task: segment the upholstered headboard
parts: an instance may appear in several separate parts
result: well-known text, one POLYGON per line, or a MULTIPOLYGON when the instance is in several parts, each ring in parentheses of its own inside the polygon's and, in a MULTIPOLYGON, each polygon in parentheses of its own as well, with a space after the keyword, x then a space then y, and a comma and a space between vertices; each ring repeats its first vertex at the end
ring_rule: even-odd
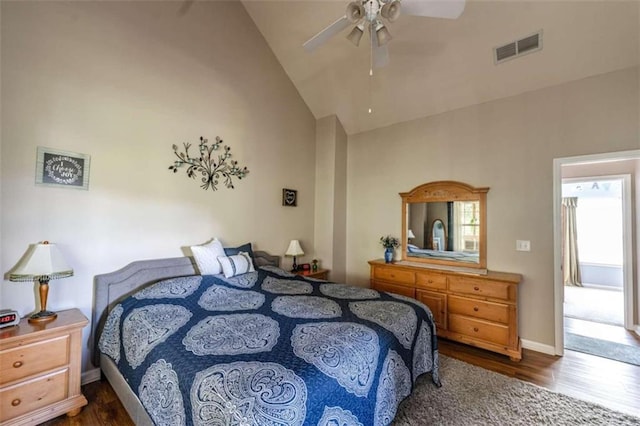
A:
MULTIPOLYGON (((92 317, 90 342, 91 346, 93 363, 98 368, 100 361, 99 353, 97 349, 99 330, 101 330, 111 309, 121 300, 139 289, 164 279, 198 274, 194 259, 190 257, 169 258, 145 260, 133 262, 121 269, 110 273, 96 275, 94 281, 94 307, 92 317)), ((261 251, 254 251, 254 261, 256 267, 270 265, 279 266, 280 258, 261 251)))

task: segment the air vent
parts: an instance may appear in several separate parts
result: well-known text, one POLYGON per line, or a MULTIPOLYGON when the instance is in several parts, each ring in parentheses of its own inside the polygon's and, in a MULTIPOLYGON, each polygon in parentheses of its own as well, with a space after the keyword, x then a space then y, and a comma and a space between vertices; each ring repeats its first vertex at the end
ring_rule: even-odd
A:
POLYGON ((494 48, 494 62, 498 64, 510 59, 538 51, 542 49, 542 30, 541 30, 534 34, 513 42, 494 48))

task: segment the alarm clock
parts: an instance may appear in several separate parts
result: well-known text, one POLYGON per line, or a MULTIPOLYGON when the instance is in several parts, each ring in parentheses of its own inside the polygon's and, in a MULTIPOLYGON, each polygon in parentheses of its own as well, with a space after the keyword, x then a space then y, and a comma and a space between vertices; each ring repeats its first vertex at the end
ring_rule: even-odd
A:
POLYGON ((16 325, 20 322, 20 317, 17 311, 9 309, 0 310, 0 328, 10 327, 16 325))

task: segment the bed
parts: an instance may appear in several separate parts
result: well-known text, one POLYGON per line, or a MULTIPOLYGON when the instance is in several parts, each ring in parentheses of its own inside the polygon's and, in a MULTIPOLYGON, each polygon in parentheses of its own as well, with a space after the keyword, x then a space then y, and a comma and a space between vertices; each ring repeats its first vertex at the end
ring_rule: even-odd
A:
POLYGON ((278 268, 279 258, 257 250, 254 255, 256 271, 230 278, 219 275, 197 275, 193 259, 188 257, 138 261, 112 273, 95 276, 95 305, 92 324, 93 358, 137 425, 205 424, 270 425, 386 425, 392 422, 401 401, 409 395, 418 376, 429 373, 435 385, 439 387, 437 342, 433 317, 427 307, 414 299, 364 288, 326 282, 292 274, 278 268))

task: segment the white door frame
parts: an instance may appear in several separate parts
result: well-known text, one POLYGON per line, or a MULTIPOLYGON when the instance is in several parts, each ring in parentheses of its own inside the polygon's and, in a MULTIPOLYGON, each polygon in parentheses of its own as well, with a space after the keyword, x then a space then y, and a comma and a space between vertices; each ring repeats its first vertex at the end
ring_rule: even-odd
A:
MULTIPOLYGON (((555 329, 555 355, 564 355, 564 288, 561 268, 562 258, 562 229, 561 216, 562 194, 562 174, 561 170, 563 165, 585 164, 624 160, 640 159, 640 150, 627 151, 571 157, 553 159, 553 220, 554 242, 554 295, 555 329)), ((632 239, 633 231, 631 212, 631 184, 629 175, 614 176, 623 179, 623 244, 624 256, 623 275, 625 299, 625 328, 639 330, 638 325, 633 325, 633 263, 632 259, 633 251, 632 239)), ((638 306, 640 306, 640 294, 638 294, 638 306)))

